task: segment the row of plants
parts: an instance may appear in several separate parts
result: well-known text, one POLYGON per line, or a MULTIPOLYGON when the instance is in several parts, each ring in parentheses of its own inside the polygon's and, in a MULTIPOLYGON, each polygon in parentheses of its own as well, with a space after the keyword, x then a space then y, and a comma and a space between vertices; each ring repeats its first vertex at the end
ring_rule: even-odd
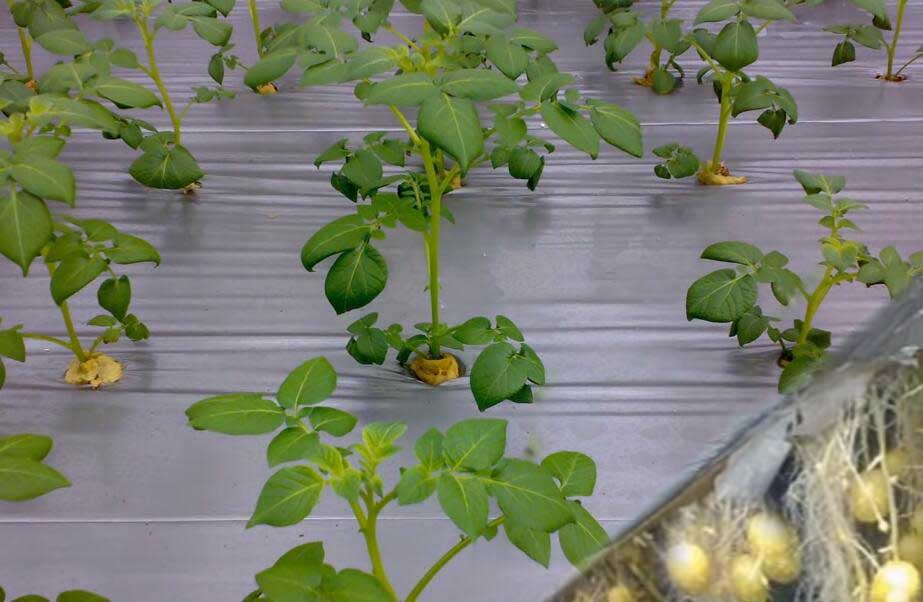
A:
MULTIPOLYGON (((374 244, 400 225, 421 235, 426 259, 430 316, 407 333, 401 324, 379 325, 377 312, 364 315, 348 326, 347 352, 360 364, 384 364, 390 352, 416 378, 433 386, 463 376, 465 347, 483 347, 469 370, 471 392, 481 412, 504 401, 532 403, 534 387, 545 383, 545 366, 512 319, 502 315, 445 321, 440 312, 440 229, 455 219, 443 201, 462 187, 472 171, 489 163, 534 190, 556 145, 529 129, 537 116, 564 142, 595 160, 603 142, 637 158, 644 154, 640 122, 622 107, 583 96, 550 57, 558 45, 539 32, 516 26, 515 2, 504 0, 405 0, 403 7, 422 15, 422 30, 402 33, 391 23, 392 2, 285 0, 286 11, 305 15, 305 21, 260 28, 255 4, 250 2, 260 57, 244 74, 245 84, 262 94, 276 92, 276 81, 297 65, 302 87, 355 82, 354 93, 366 106, 386 106, 403 133, 372 132, 360 141, 339 140, 316 158, 315 166, 336 163, 329 180, 355 211, 324 226, 307 239, 300 256, 307 272, 332 258, 324 283, 326 296, 337 315, 367 307, 384 290, 388 274, 387 261, 374 244), (384 31, 400 43, 374 41, 384 31)), ((0 331, 0 356, 22 362, 30 339, 62 347, 74 355, 64 378, 73 384, 99 387, 121 379, 122 365, 99 349, 124 337, 137 342, 149 337, 148 327, 130 311, 131 283, 117 266, 161 262, 153 245, 104 221, 61 215, 51 200, 74 208, 78 193, 73 171, 58 157, 75 128, 88 128, 142 151, 129 170, 140 183, 157 188, 194 190, 204 173, 181 142, 183 118, 195 104, 233 96, 223 85, 224 69, 243 65, 231 51, 230 3, 222 0, 161 4, 147 0, 106 0, 65 8, 53 0, 12 5, 27 69, 22 72, 3 60, 0 103, 9 150, 0 151, 0 168, 10 195, 0 198, 0 252, 27 274, 40 256, 50 276, 50 293, 61 314, 67 338, 29 331, 20 324, 0 331), (157 64, 155 41, 162 32, 188 27, 216 49, 206 68, 217 86, 196 89, 188 105, 177 111, 157 64), (106 39, 91 42, 75 24, 77 14, 133 22, 145 47, 146 60, 106 39), (66 301, 100 279, 96 297, 103 312, 86 322, 101 331, 88 345, 79 336, 66 301), (64 58, 40 75, 33 71, 32 41, 64 58), (121 110, 165 110, 173 129, 165 132, 121 110), (111 74, 114 69, 138 70, 148 77, 158 92, 111 74)), ((416 600, 444 566, 475 541, 493 539, 502 525, 506 538, 531 558, 547 567, 554 533, 567 559, 579 566, 606 542, 606 532, 576 498, 591 495, 595 486, 596 464, 580 452, 557 452, 537 462, 506 457, 506 422, 489 419, 466 420, 443 431, 429 430, 412 446, 418 464, 403 468, 397 482, 386 488, 379 466, 397 453, 406 426, 395 422, 366 424, 358 443, 345 447, 321 442, 321 436, 341 438, 353 432, 358 420, 340 409, 318 405, 335 390, 336 376, 327 360, 318 357, 293 370, 274 396, 237 392, 201 400, 186 411, 192 428, 234 435, 276 434, 268 445, 267 462, 275 471, 261 491, 249 525, 290 526, 307 518, 327 487, 350 507, 368 551, 371 573, 325 565, 322 541, 297 546, 256 577, 258 587, 246 600, 416 600), (377 519, 388 504, 419 505, 434 495, 443 511, 462 533, 459 543, 440 556, 407 595, 400 598, 389 580, 377 541, 377 519)), ((702 257, 739 264, 740 269, 715 272, 692 285, 687 302, 687 317, 729 323, 742 345, 767 334, 782 347, 785 368, 780 386, 786 390, 819 364, 830 337, 812 325, 814 316, 830 288, 849 281, 883 285, 897 295, 923 267, 920 252, 904 261, 889 247, 877 258, 840 232, 855 225, 844 216, 861 205, 832 197, 844 187, 841 179, 797 173, 811 204, 827 212, 820 224, 831 231, 822 244, 826 272, 816 290, 808 291, 782 255, 738 242, 713 244, 702 257), (757 304, 756 282, 768 283, 782 305, 803 294, 808 304, 805 318, 786 331, 776 330, 757 304)), ((709 185, 730 177, 719 160, 729 116, 762 108, 760 122, 775 133, 798 116, 792 95, 763 78, 750 79, 741 70, 756 60, 756 31, 748 17, 766 18, 762 26, 791 14, 753 10, 750 1, 705 6, 700 22, 726 23, 717 35, 699 28, 668 47, 668 66, 683 74, 676 60, 686 42, 707 64, 698 79, 712 79, 722 109, 715 155, 698 176, 709 185)), ((23 501, 68 485, 67 479, 44 462, 52 441, 41 435, 22 434, 0 438, 0 500, 23 501)), ((675 144, 653 151, 666 160, 657 175, 698 170, 699 160, 687 149, 675 144)), ((103 600, 90 592, 64 592, 63 602, 103 600)))
MULTIPOLYGON (((697 175, 698 182, 707 185, 737 185, 746 183, 746 177, 732 175, 722 159, 729 121, 743 113, 760 111, 756 121, 770 131, 775 140, 787 125, 798 121, 797 103, 789 91, 763 76, 748 73, 744 70, 759 60, 758 34, 777 21, 795 21, 795 5, 819 5, 823 0, 711 0, 699 10, 689 31, 682 19, 670 15, 677 0, 661 0, 659 13, 647 18, 634 5, 634 0, 593 0, 600 13, 584 30, 584 40, 588 46, 597 43, 608 27, 603 43, 606 65, 613 71, 646 40, 653 49, 644 75, 634 78, 635 83, 648 87, 656 94, 671 94, 679 88, 687 73, 678 60, 692 48, 705 65, 695 74, 698 84, 711 83, 719 106, 717 132, 710 159, 703 162, 692 149, 675 142, 652 149, 653 154, 663 160, 654 169, 656 176, 667 179, 697 175), (716 33, 707 27, 711 23, 723 24, 716 33)), ((895 70, 895 58, 907 4, 906 0, 898 0, 893 28, 884 0, 852 0, 872 16, 872 24, 837 24, 824 29, 844 37, 833 53, 832 66, 855 60, 855 42, 872 49, 887 51, 887 68, 881 79, 894 82, 904 81, 903 71, 923 55, 923 45, 895 70), (890 43, 885 38, 884 31, 892 31, 890 43)))

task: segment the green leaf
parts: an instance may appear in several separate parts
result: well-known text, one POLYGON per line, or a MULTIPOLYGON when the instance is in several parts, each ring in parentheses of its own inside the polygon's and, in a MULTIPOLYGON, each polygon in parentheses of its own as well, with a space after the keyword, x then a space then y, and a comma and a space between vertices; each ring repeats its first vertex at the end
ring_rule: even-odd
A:
POLYGON ((350 55, 348 63, 348 80, 364 79, 383 72, 392 71, 396 66, 388 48, 373 46, 350 55))
POLYGON ((497 34, 489 37, 486 46, 486 55, 489 61, 509 78, 515 80, 525 71, 529 63, 529 54, 518 44, 511 43, 505 35, 497 34))
POLYGON ((314 429, 318 431, 326 432, 336 437, 341 437, 351 432, 355 427, 357 423, 357 418, 347 412, 333 408, 325 407, 314 407, 309 415, 310 422, 314 429))
POLYGON ((161 101, 154 93, 145 87, 127 80, 111 76, 103 78, 96 83, 95 88, 99 95, 113 102, 118 106, 136 108, 147 108, 153 106, 161 106, 161 101))
POLYGON ((596 159, 598 155, 600 138, 590 121, 578 113, 573 112, 554 102, 544 102, 541 106, 541 116, 550 129, 563 139, 576 148, 588 154, 592 159, 596 159))
POLYGON ((388 269, 384 257, 370 245, 365 243, 340 255, 329 270, 325 282, 325 294, 332 307, 340 314, 365 306, 381 293, 387 281, 388 269))
POLYGON ((423 502, 430 497, 436 489, 436 479, 424 466, 415 466, 403 471, 396 489, 399 505, 409 505, 423 502))
POLYGON ((54 469, 38 461, 26 458, 7 456, 0 456, 0 500, 9 501, 25 501, 38 497, 56 489, 71 486, 66 478, 54 469))
POLYGON ((453 97, 446 94, 439 94, 428 98, 423 102, 418 117, 418 132, 436 147, 448 153, 458 164, 462 174, 466 174, 473 161, 483 152, 483 134, 479 117, 475 106, 471 100, 453 97))
POLYGON ((856 57, 855 47, 849 40, 844 40, 836 45, 833 54, 831 62, 831 66, 835 67, 841 64, 855 61, 856 57))
POLYGON ((28 275, 29 268, 34 258, 38 256, 43 248, 52 238, 52 220, 50 212, 44 202, 34 195, 11 188, 9 197, 0 197, 0 253, 21 268, 24 276, 28 275))
POLYGON ((366 104, 380 104, 400 106, 417 106, 436 94, 438 90, 431 77, 424 73, 417 72, 406 74, 398 75, 374 84, 370 89, 365 99, 366 104))
POLYGON ((675 88, 677 84, 677 78, 673 76, 670 72, 663 68, 656 68, 651 73, 651 90, 657 94, 664 95, 671 93, 675 88))
POLYGON ((553 52, 558 49, 558 45, 549 37, 534 30, 526 28, 515 28, 512 32, 509 41, 514 44, 518 44, 542 54, 547 54, 553 52))
POLYGON ((213 17, 195 16, 190 17, 194 30, 199 37, 217 47, 222 47, 226 45, 230 39, 233 29, 230 23, 213 17))
POLYGON ((550 534, 544 531, 518 526, 509 522, 504 522, 504 530, 510 542, 528 556, 547 569, 550 563, 551 545, 550 534))
POLYGON ((454 329, 452 333, 455 339, 464 344, 469 345, 485 345, 493 340, 490 320, 483 316, 479 316, 468 320, 454 329))
POLYGON ((437 429, 431 428, 418 439, 414 446, 414 454, 424 467, 431 471, 434 471, 444 466, 444 457, 443 453, 444 439, 444 435, 437 429))
POLYGON ((575 566, 579 568, 585 567, 589 561, 608 544, 608 536, 606 532, 591 514, 578 502, 568 501, 567 503, 576 521, 562 527, 559 533, 560 544, 566 558, 575 566))
POLYGON ((103 282, 98 290, 97 297, 99 305, 118 319, 119 321, 124 320, 131 300, 131 287, 129 277, 124 275, 117 278, 109 278, 103 282))
POLYGON ((244 84, 253 89, 265 84, 275 81, 289 71, 294 64, 297 54, 297 49, 293 48, 284 48, 265 55, 245 72, 244 79, 244 84))
POLYGON ((820 366, 822 362, 820 359, 806 356, 801 356, 795 358, 785 366, 780 377, 778 387, 778 391, 783 394, 792 393, 803 387, 808 382, 811 380, 811 376, 820 366))
POLYGON ((340 173, 358 187, 360 194, 366 196, 369 191, 381 185, 383 171, 381 162, 377 156, 369 150, 365 149, 360 149, 354 156, 349 158, 340 173))
POLYGON ((795 16, 785 5, 781 0, 744 0, 740 5, 743 13, 748 16, 755 18, 770 20, 782 20, 795 21, 795 16))
POLYGON ((516 147, 511 151, 508 163, 509 174, 514 178, 528 180, 537 172, 543 168, 543 162, 541 157, 531 149, 527 147, 516 147))
POLYGON ((809 195, 825 192, 830 196, 839 192, 845 187, 846 179, 844 176, 827 176, 820 174, 812 174, 799 170, 795 170, 793 174, 795 178, 802 186, 806 193, 809 195))
POLYGON ((122 265, 150 262, 156 265, 160 264, 161 258, 156 249, 148 242, 142 238, 126 234, 118 233, 113 241, 115 246, 105 249, 104 252, 109 259, 113 262, 122 265))
POLYGON ((437 482, 437 495, 440 505, 445 513, 457 527, 470 537, 477 537, 483 532, 488 520, 488 499, 487 490, 479 478, 473 475, 457 474, 443 472, 437 482))
POLYGON ((323 567, 322 562, 307 564, 296 564, 288 562, 274 564, 275 565, 257 574, 255 578, 262 592, 271 598, 273 602, 305 602, 318 599, 318 595, 323 576, 323 567))
POLYGON ((695 18, 694 24, 723 21, 740 13, 740 6, 737 0, 712 0, 702 7, 695 18))
MULTIPOLYGON (((26 354, 23 336, 20 330, 21 326, 17 326, 10 329, 0 330, 0 356, 4 356, 19 362, 24 362, 26 358, 26 354)), ((0 453, 2 453, 2 445, 0 445, 0 453)))
POLYGON ((27 459, 39 462, 45 458, 50 452, 53 446, 53 440, 49 437, 44 435, 30 434, 14 434, 16 435, 0 436, 0 457, 6 457, 27 459))
POLYGON ((49 110, 47 118, 58 118, 65 124, 87 127, 100 130, 110 135, 117 136, 120 129, 120 123, 112 113, 99 103, 84 99, 77 100, 64 97, 51 97, 49 110))
POLYGON ((570 85, 574 80, 573 75, 557 72, 552 72, 536 78, 531 81, 522 88, 519 93, 522 99, 528 101, 539 102, 555 98, 559 90, 565 86, 570 85))
POLYGON ((325 85, 345 81, 348 76, 349 68, 347 64, 335 60, 331 60, 320 64, 314 64, 306 69, 299 81, 299 85, 303 87, 325 85))
POLYGON ((643 142, 640 122, 633 114, 617 105, 593 100, 587 102, 591 105, 590 115, 592 124, 598 134, 608 143, 636 157, 641 157, 643 153, 643 142))
POLYGON ((261 492, 254 512, 248 523, 247 528, 260 524, 265 524, 278 527, 293 525, 307 517, 318 501, 325 484, 324 479, 313 469, 307 466, 295 466, 280 469, 268 479, 261 492))
POLYGON ((365 426, 362 433, 363 444, 372 457, 379 460, 389 457, 400 450, 394 444, 399 438, 403 436, 407 429, 407 425, 400 422, 374 422, 365 426))
POLYGON ((100 259, 88 259, 80 256, 67 258, 59 264, 51 277, 50 288, 52 296, 56 304, 60 305, 70 297, 78 292, 97 278, 107 267, 106 262, 100 259))
POLYGON ((769 318, 763 315, 759 307, 755 307, 735 321, 736 329, 736 334, 740 347, 744 346, 757 340, 768 328, 770 324, 769 318))
POLYGON ((204 174, 192 154, 183 146, 174 144, 168 146, 158 145, 145 152, 132 163, 129 169, 129 174, 138 182, 148 187, 160 189, 180 189, 201 179, 204 174))
POLYGON ((749 21, 740 21, 726 24, 717 36, 712 53, 713 58, 729 71, 736 72, 756 61, 759 55, 758 44, 755 31, 749 21))
POLYGON ((597 471, 595 462, 588 456, 578 452, 562 451, 551 454, 544 459, 541 464, 548 471, 559 481, 561 493, 566 497, 577 496, 591 496, 596 485, 597 471))
POLYGON ((325 581, 324 586, 326 597, 331 602, 393 602, 393 598, 374 576, 353 569, 346 569, 325 581))
POLYGON ((854 4, 882 20, 888 20, 887 12, 885 0, 852 0, 854 4))
POLYGON ((713 244, 706 248, 702 253, 701 258, 710 260, 740 264, 750 266, 754 266, 762 260, 764 255, 760 249, 748 243, 737 241, 726 241, 713 244))
POLYGON ((646 29, 643 23, 639 21, 628 26, 619 28, 611 32, 606 38, 604 45, 606 53, 606 62, 610 69, 614 69, 613 62, 620 62, 626 58, 637 46, 645 36, 646 29))
POLYGON ((304 362, 287 376, 279 388, 276 397, 280 405, 287 409, 295 409, 300 406, 315 405, 328 398, 335 391, 337 379, 335 369, 325 357, 317 357, 304 362))
POLYGON ((712 322, 731 322, 738 319, 756 303, 758 296, 757 283, 750 274, 740 275, 731 269, 721 269, 708 274, 694 282, 687 293, 686 302, 687 320, 700 319, 712 322))
POLYGON ((554 532, 575 519, 573 514, 550 473, 536 464, 521 459, 505 459, 489 478, 489 488, 504 515, 514 524, 547 532, 554 532))
POLYGON ((65 141, 60 138, 49 136, 43 136, 35 135, 26 139, 15 145, 15 158, 26 158, 34 156, 39 156, 44 158, 53 159, 59 154, 65 145, 65 141))
POLYGON ((464 469, 474 471, 481 471, 489 469, 502 459, 506 445, 506 435, 507 421, 498 419, 469 419, 456 423, 447 430, 442 444, 444 456, 448 465, 454 470, 464 469))
POLYGON ((214 396, 198 401, 185 411, 191 427, 198 430, 205 430, 232 435, 251 435, 268 433, 273 431, 283 424, 285 417, 284 411, 276 404, 257 393, 233 393, 214 396))
POLYGON ((518 89, 516 83, 496 71, 481 69, 460 69, 446 74, 442 81, 441 88, 444 92, 456 97, 468 98, 475 101, 483 101, 490 100, 516 93, 518 89))
POLYGON ((60 29, 45 33, 35 38, 35 41, 46 50, 54 54, 66 56, 73 56, 83 54, 90 51, 92 49, 85 35, 80 31, 76 29, 60 29))
POLYGON ((528 380, 538 385, 545 385, 545 369, 541 360, 535 351, 527 344, 523 343, 520 349, 519 355, 526 365, 527 375, 528 380))
POLYGON ((109 599, 95 593, 83 590, 71 590, 60 593, 55 602, 110 602, 109 599))
POLYGON ((320 450, 320 438, 318 433, 309 431, 301 426, 285 428, 273 438, 267 449, 267 462, 271 468, 283 463, 309 459, 320 450))
POLYGON ((73 173, 68 166, 53 159, 36 156, 30 156, 24 160, 14 162, 10 168, 9 174, 27 191, 41 198, 62 201, 73 207, 76 199, 76 185, 73 173))
POLYGON ((301 256, 302 263, 307 271, 311 271, 322 260, 333 255, 354 249, 361 245, 369 236, 371 229, 359 215, 353 214, 336 219, 324 226, 319 230, 307 241, 302 249, 301 256))
POLYGON ((442 34, 448 33, 451 27, 457 23, 461 16, 461 11, 456 0, 423 0, 420 6, 422 12, 428 23, 438 32, 442 34))
POLYGON ((514 347, 508 343, 502 342, 493 344, 484 349, 475 361, 471 371, 470 384, 471 389, 480 410, 484 410, 503 401, 520 390, 525 383, 528 375, 528 366, 518 355, 514 347))

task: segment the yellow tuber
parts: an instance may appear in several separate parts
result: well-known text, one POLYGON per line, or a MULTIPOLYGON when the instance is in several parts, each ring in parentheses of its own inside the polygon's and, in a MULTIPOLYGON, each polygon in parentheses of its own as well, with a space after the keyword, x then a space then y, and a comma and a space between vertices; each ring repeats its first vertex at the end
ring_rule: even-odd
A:
POLYGON ((741 554, 732 560, 730 568, 730 582, 737 602, 765 602, 769 592, 768 582, 761 570, 761 562, 753 556, 748 554, 741 554))
POLYGON ((911 563, 919 570, 923 571, 923 534, 906 534, 900 538, 898 546, 898 555, 901 560, 911 563))
POLYGON ((850 489, 849 495, 853 518, 862 523, 877 523, 880 519, 887 518, 889 514, 889 494, 890 484, 883 471, 879 469, 874 469, 866 473, 854 482, 850 489))
POLYGON ((921 581, 920 574, 914 566, 906 562, 898 561, 889 561, 882 566, 875 575, 872 582, 869 602, 918 602, 921 591, 921 581))
POLYGON ((631 590, 627 587, 623 585, 617 585, 610 588, 607 593, 606 602, 635 602, 635 597, 631 590))
POLYGON ((668 573, 674 585, 682 592, 689 595, 699 595, 705 593, 710 587, 712 572, 711 560, 703 548, 693 543, 687 542, 679 542, 670 546, 667 551, 665 561, 668 573))
POLYGON ((793 549, 787 553, 781 553, 769 555, 763 557, 762 571, 771 581, 781 584, 786 584, 793 583, 798 577, 801 567, 801 562, 800 555, 797 549, 793 549))
POLYGON ((915 510, 910 519, 910 528, 916 533, 923 536, 923 507, 922 507, 915 510))
POLYGON ((762 572, 774 582, 785 584, 793 582, 797 577, 800 571, 799 542, 795 530, 779 516, 766 512, 761 512, 756 514, 748 520, 746 528, 746 538, 751 551, 763 560, 762 572))
POLYGON ((884 463, 890 475, 900 478, 907 476, 910 468, 910 459, 909 454, 903 449, 897 448, 885 454, 884 463))

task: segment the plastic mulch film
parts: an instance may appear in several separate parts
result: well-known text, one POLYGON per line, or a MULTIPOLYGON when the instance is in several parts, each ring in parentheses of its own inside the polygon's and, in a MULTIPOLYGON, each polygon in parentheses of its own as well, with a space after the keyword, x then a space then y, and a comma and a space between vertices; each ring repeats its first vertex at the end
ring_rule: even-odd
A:
POLYGON ((622 533, 577 577, 549 602, 777 602, 919 602, 923 597, 920 578, 923 571, 923 286, 918 286, 875 318, 802 392, 785 400, 741 431, 689 480, 671 492, 622 533))

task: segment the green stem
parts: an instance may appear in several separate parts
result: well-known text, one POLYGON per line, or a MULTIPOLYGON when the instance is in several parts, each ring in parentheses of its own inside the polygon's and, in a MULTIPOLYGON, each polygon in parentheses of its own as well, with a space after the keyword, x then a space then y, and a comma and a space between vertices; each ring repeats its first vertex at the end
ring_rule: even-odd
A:
POLYGON ((260 19, 256 0, 248 0, 248 5, 254 37, 255 38, 258 55, 261 59, 264 53, 261 41, 261 30, 260 19))
POLYGON ((893 67, 895 55, 900 35, 906 7, 908 0, 898 0, 897 15, 891 44, 887 48, 887 69, 885 77, 886 80, 892 80, 895 76, 893 73, 893 67))
POLYGON ((836 279, 832 277, 833 268, 828 266, 825 271, 820 283, 809 298, 801 330, 796 345, 800 345, 806 342, 811 329, 814 318, 822 303, 831 288, 834 284, 836 279))
POLYGON ((440 359, 442 355, 439 343, 435 336, 439 323, 439 243, 441 215, 442 188, 436 173, 433 157, 428 143, 424 140, 420 147, 430 190, 430 226, 427 238, 427 244, 431 317, 429 345, 431 359, 440 359))
POLYGON ((719 173, 721 162, 721 156, 726 137, 728 125, 732 110, 731 101, 731 92, 732 76, 728 73, 722 80, 722 89, 721 104, 718 129, 710 167, 711 173, 719 173))
POLYGON ((145 71, 154 82, 159 91, 165 107, 170 117, 173 126, 174 134, 174 141, 177 145, 181 144, 181 121, 176 112, 170 96, 163 82, 159 69, 154 50, 154 35, 149 29, 146 17, 140 17, 136 20, 136 24, 141 35, 144 43, 149 64, 145 71))
MULTIPOLYGON (((416 602, 422 592, 438 573, 449 562, 457 555, 476 540, 467 535, 435 562, 414 587, 404 602, 416 602)), ((506 517, 502 516, 493 520, 488 523, 486 529, 490 529, 500 526, 504 521, 506 517)))
POLYGON ((389 593, 393 599, 397 601, 397 594, 387 576, 383 563, 377 537, 377 523, 378 515, 385 504, 375 504, 370 494, 364 496, 368 509, 368 516, 364 516, 361 508, 357 502, 351 502, 352 508, 358 522, 365 541, 372 568, 372 573, 389 593))
POLYGON ((58 345, 74 352, 74 350, 69 343, 59 338, 37 333, 26 332, 21 335, 24 338, 44 341, 58 345))
MULTIPOLYGON (((30 81, 34 79, 34 72, 31 54, 31 48, 32 42, 26 30, 21 27, 17 27, 19 37, 23 56, 27 71, 27 75, 30 81)), ((11 12, 14 4, 14 0, 6 0, 11 12)))
MULTIPOLYGON (((80 362, 85 362, 88 357, 81 344, 75 329, 68 305, 66 301, 62 301, 59 306, 68 336, 70 340, 70 348, 80 362)), ((50 277, 53 276, 55 269, 50 263, 45 263, 50 277)))

